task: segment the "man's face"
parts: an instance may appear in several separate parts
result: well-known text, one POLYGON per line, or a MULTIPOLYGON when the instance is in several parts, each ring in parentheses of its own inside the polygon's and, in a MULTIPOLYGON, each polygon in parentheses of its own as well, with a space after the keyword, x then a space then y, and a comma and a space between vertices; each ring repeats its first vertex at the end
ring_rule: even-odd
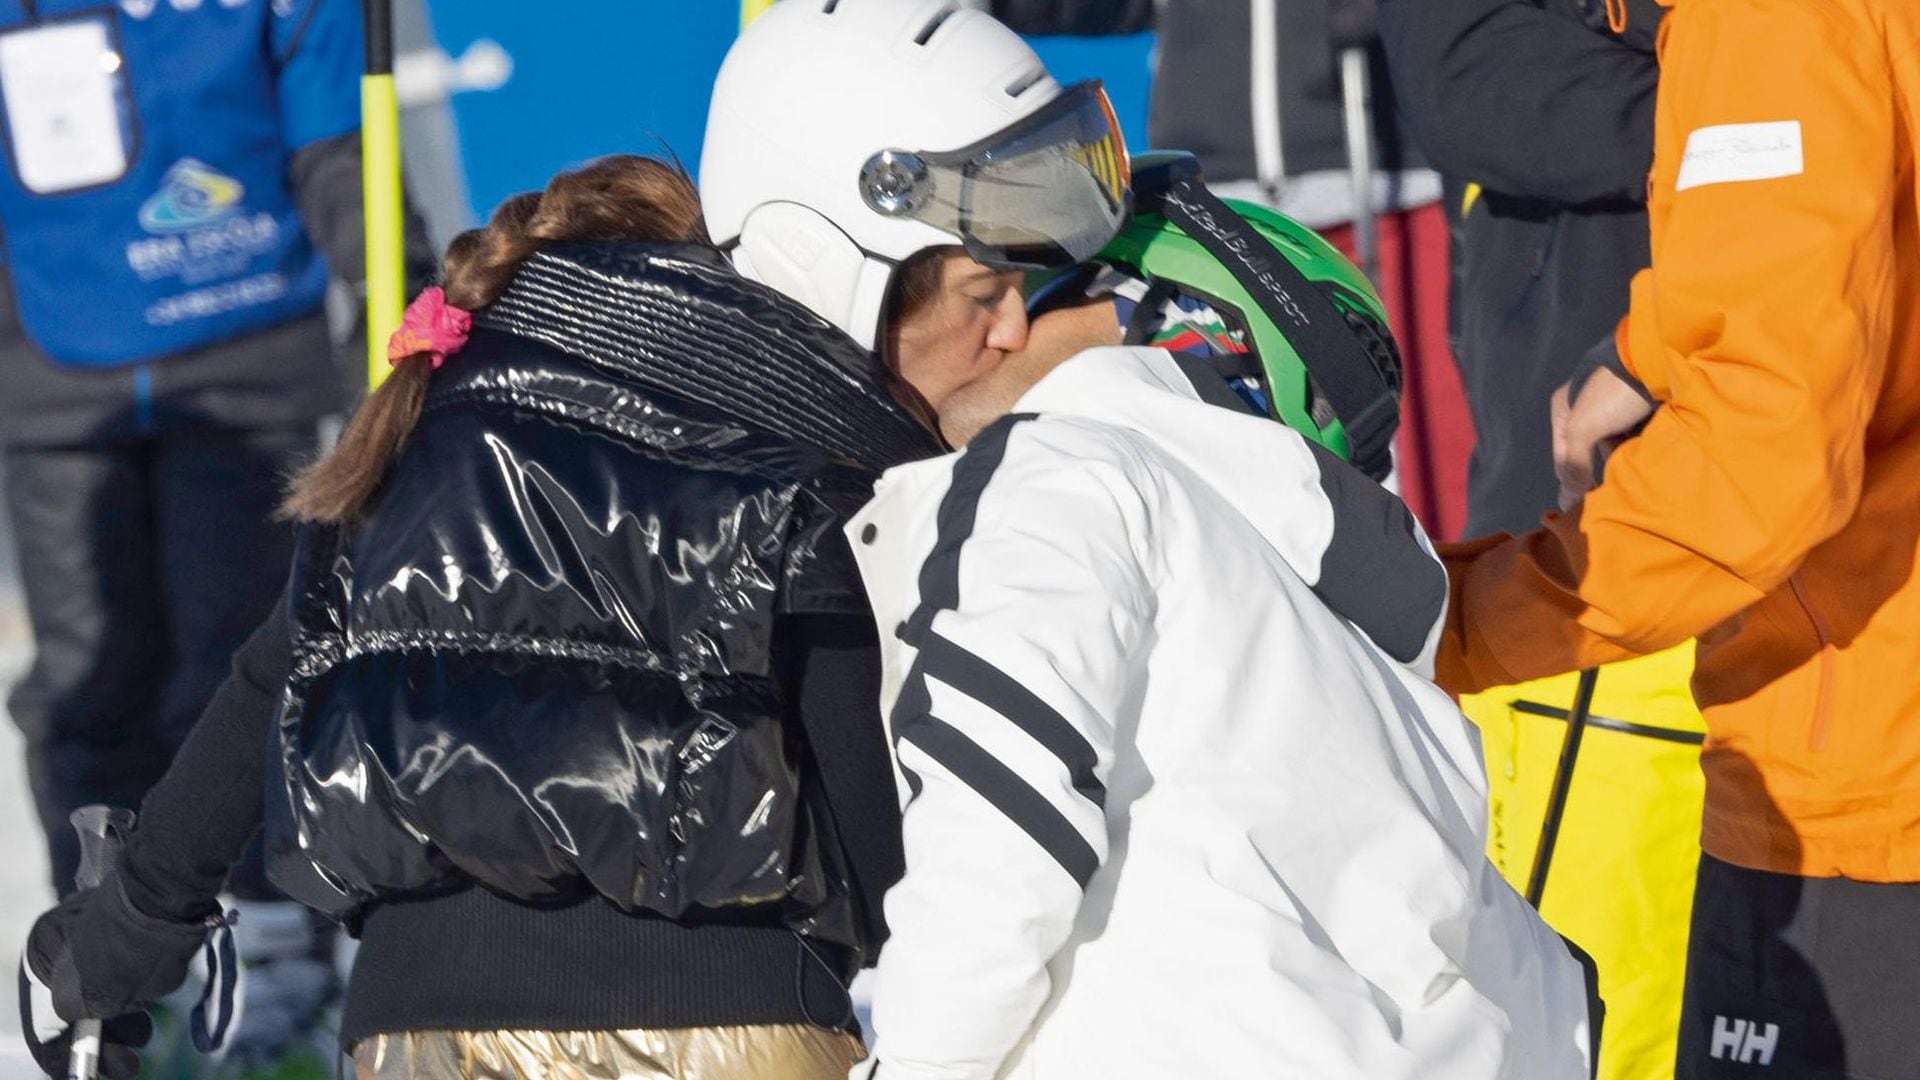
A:
POLYGON ((1016 271, 993 270, 956 251, 940 254, 929 292, 889 328, 889 360, 897 372, 936 413, 955 392, 993 373, 1010 353, 1027 346, 1028 323, 1020 290, 1021 275, 1016 271))
POLYGON ((941 434, 952 447, 964 446, 980 431, 1013 408, 1023 394, 1061 363, 1087 348, 1121 344, 1122 334, 1112 300, 1104 297, 1050 310, 1032 320, 1022 348, 1009 354, 989 372, 949 393, 938 408, 941 434))

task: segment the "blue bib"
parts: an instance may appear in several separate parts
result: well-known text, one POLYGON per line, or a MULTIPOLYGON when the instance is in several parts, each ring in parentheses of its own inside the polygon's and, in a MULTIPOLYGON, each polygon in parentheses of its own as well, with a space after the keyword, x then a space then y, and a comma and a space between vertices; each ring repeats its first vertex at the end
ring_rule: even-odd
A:
POLYGON ((267 328, 319 310, 323 302, 328 270, 301 225, 285 177, 290 152, 311 138, 353 130, 358 116, 341 105, 355 97, 352 64, 340 65, 347 87, 326 86, 326 116, 302 132, 288 133, 286 117, 313 117, 312 104, 282 100, 290 88, 277 44, 297 48, 313 7, 344 0, 121 0, 117 6, 86 0, 0 0, 0 33, 19 32, 66 20, 93 19, 107 26, 119 52, 117 82, 128 165, 123 176, 75 190, 36 194, 23 183, 9 138, 9 167, 0 178, 0 220, 21 322, 28 336, 45 355, 64 366, 105 367, 161 357, 267 328))

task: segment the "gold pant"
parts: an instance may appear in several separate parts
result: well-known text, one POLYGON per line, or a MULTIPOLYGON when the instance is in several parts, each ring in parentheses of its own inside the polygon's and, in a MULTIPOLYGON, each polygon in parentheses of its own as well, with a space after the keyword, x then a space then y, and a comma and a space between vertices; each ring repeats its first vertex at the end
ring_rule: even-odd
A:
POLYGON ((850 1068, 866 1055, 859 1037, 797 1024, 670 1029, 567 1032, 521 1031, 425 1031, 371 1036, 354 1047, 357 1080, 659 1080, 843 1080, 850 1068))

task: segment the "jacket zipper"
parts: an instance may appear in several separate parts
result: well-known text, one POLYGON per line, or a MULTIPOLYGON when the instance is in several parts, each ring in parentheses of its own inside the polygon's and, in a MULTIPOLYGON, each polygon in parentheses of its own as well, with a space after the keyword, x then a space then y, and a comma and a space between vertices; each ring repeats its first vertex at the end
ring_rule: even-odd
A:
POLYGON ((1272 205, 1278 205, 1279 196, 1286 183, 1283 118, 1281 104, 1279 41, 1279 0, 1250 0, 1250 101, 1256 177, 1272 205))
POLYGON ((1814 629, 1819 646, 1818 681, 1813 719, 1808 744, 1813 751, 1825 749, 1829 728, 1834 678, 1834 659, 1830 633, 1823 619, 1819 616, 1808 597, 1799 575, 1795 574, 1789 577, 1789 584, 1796 600, 1814 629))

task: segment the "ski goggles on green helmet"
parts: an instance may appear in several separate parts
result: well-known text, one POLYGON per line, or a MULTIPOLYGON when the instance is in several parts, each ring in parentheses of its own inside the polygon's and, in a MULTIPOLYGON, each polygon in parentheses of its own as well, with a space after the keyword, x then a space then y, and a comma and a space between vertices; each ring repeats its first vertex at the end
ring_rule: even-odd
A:
POLYGON ((1072 85, 1038 111, 982 141, 957 150, 932 152, 888 148, 869 159, 859 176, 861 194, 868 207, 883 215, 919 221, 957 238, 972 258, 995 268, 1025 270, 1065 267, 1094 255, 1114 237, 1127 218, 1132 200, 1127 152, 1111 105, 1098 80, 1072 85))

